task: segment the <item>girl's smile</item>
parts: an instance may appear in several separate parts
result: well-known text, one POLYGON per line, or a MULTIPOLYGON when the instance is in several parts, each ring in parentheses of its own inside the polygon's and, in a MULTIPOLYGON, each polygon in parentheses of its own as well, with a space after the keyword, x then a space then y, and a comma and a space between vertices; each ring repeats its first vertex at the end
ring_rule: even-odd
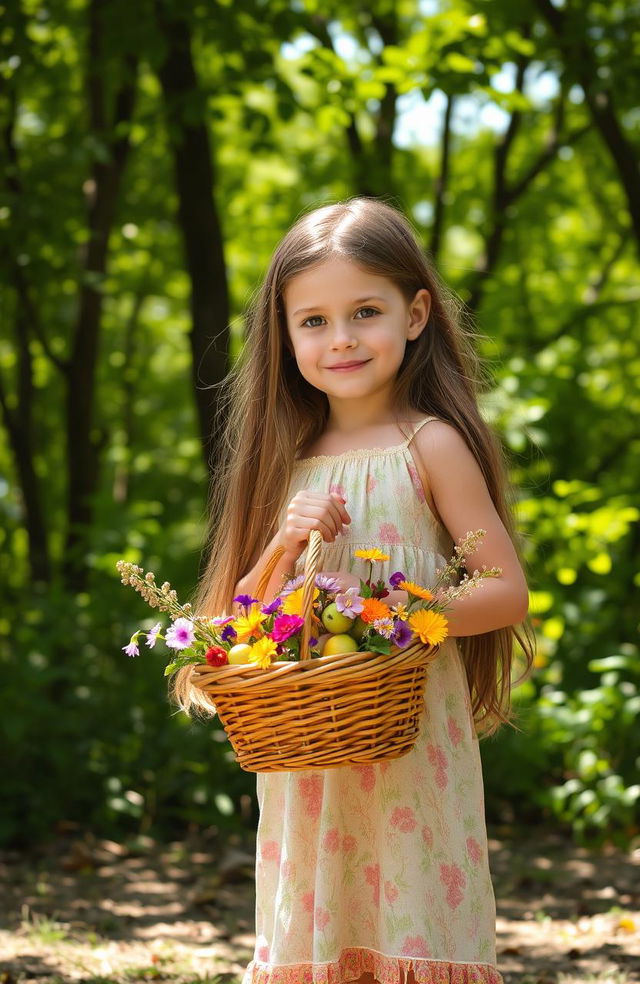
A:
POLYGON ((391 279, 370 272, 349 259, 338 255, 312 266, 293 277, 283 290, 289 337, 300 373, 313 386, 326 393, 334 410, 360 400, 374 401, 377 409, 384 410, 390 406, 393 384, 404 357, 407 341, 417 338, 426 324, 430 308, 430 295, 426 289, 419 290, 410 302, 391 279))

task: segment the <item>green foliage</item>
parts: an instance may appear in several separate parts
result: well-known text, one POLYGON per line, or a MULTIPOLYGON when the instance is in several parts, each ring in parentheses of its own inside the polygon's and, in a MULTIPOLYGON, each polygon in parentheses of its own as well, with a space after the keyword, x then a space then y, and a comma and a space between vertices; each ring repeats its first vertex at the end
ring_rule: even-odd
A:
POLYGON ((406 208, 446 280, 462 298, 477 305, 478 345, 491 374, 482 409, 505 443, 514 480, 539 653, 535 674, 516 694, 521 732, 507 730, 483 745, 488 810, 493 819, 510 812, 570 826, 583 837, 630 836, 638 829, 638 675, 640 335, 637 330, 638 254, 621 156, 637 142, 638 87, 630 6, 619 2, 564 5, 572 45, 565 45, 534 3, 452 0, 435 5, 375 0, 365 8, 327 2, 102 3, 98 48, 88 51, 92 6, 87 2, 7 5, 0 40, 1 107, 7 157, 0 204, 1 321, 10 328, 0 336, 0 582, 0 665, 4 679, 1 840, 38 838, 66 817, 116 833, 255 821, 256 807, 246 808, 255 780, 235 767, 217 721, 190 721, 169 707, 161 668, 153 650, 129 661, 121 649, 149 611, 119 584, 114 563, 122 556, 169 580, 185 600, 195 584, 206 525, 207 475, 194 393, 208 384, 190 345, 190 290, 173 156, 183 128, 205 123, 215 166, 213 196, 220 220, 232 313, 231 357, 242 347, 242 310, 260 280, 278 237, 302 210, 315 203, 364 192, 382 195, 406 208), (70 476, 69 427, 78 397, 67 375, 79 310, 86 297, 102 301, 91 431, 99 470, 84 553, 87 583, 77 591, 65 571, 70 476), (88 264, 97 183, 126 135, 130 146, 109 232, 104 272, 88 264), (168 49, 158 15, 184 18, 198 78, 183 100, 169 104, 159 78, 168 49), (34 529, 26 517, 34 494, 40 501, 50 570, 34 579, 34 529), (449 173, 442 173, 441 116, 424 109, 453 99, 449 173), (590 108, 607 97, 620 140, 614 155, 590 108), (119 94, 128 82, 136 90, 132 119, 115 124, 119 94), (424 112, 409 135, 402 126, 403 112, 411 105, 424 112), (439 243, 433 237, 439 190, 444 224, 439 243))

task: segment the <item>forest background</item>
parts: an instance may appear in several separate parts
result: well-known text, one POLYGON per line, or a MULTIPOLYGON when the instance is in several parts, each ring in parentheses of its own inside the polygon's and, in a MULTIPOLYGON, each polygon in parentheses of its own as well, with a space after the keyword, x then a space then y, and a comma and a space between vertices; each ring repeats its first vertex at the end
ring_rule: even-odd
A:
POLYGON ((192 721, 168 705, 160 646, 131 660, 121 651, 135 628, 157 620, 137 594, 121 585, 114 564, 123 556, 190 597, 202 559, 208 483, 215 480, 215 390, 242 345, 242 313, 282 232, 309 206, 357 194, 379 195, 406 210, 445 279, 466 303, 477 324, 477 345, 491 376, 482 409, 504 442, 516 488, 538 649, 535 673, 515 694, 520 728, 482 742, 488 819, 505 823, 548 823, 587 841, 628 840, 638 835, 640 745, 639 567, 640 343, 638 324, 640 230, 638 4, 627 1, 371 0, 365 5, 322 0, 18 0, 1 6, 0 44, 2 186, 0 190, 0 660, 3 696, 0 843, 30 844, 69 820, 108 836, 169 834, 215 826, 222 832, 256 825, 255 778, 240 771, 218 722, 192 721))

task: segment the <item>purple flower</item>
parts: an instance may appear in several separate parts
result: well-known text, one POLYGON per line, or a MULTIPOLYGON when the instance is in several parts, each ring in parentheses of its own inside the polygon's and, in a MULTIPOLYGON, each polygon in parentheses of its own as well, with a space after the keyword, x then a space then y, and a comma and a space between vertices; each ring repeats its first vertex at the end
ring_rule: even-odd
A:
POLYGON ((304 574, 300 574, 286 582, 280 593, 282 597, 291 593, 302 585, 304 581, 304 574))
POLYGON ((173 624, 167 631, 165 641, 167 646, 176 649, 183 649, 189 647, 193 642, 195 638, 194 627, 192 621, 186 618, 180 617, 175 620, 173 624))
POLYGON ((211 618, 211 622, 214 626, 218 627, 227 625, 234 620, 234 615, 229 615, 227 616, 219 616, 211 618))
POLYGON ((220 638, 224 641, 228 642, 236 638, 237 634, 236 630, 230 625, 226 625, 221 634, 220 638))
POLYGON ((311 636, 309 639, 309 646, 311 647, 317 645, 318 641, 319 640, 315 637, 311 636))
POLYGON ((121 648, 126 652, 129 657, 134 657, 139 655, 139 649, 137 643, 138 638, 141 630, 139 630, 132 635, 130 642, 127 646, 121 648))
POLYGON ((391 637, 392 642, 399 648, 405 648, 411 640, 413 636, 413 632, 409 626, 405 621, 398 619, 396 625, 396 627, 391 637))
POLYGON ((284 614, 275 618, 273 630, 270 635, 273 640, 277 642, 283 642, 301 629, 304 624, 304 619, 296 615, 284 614))
POLYGON ((340 582, 336 579, 322 574, 318 574, 315 580, 315 584, 318 589, 329 592, 337 592, 340 588, 340 582))
POLYGON ((364 607, 363 599, 358 595, 356 587, 351 587, 346 592, 340 593, 336 596, 335 603, 338 611, 349 616, 354 616, 362 612, 364 607))
POLYGON ((389 582, 393 588, 397 588, 399 583, 406 580, 405 574, 399 571, 392 574, 389 578, 389 582))
POLYGON ((263 614, 268 615, 274 614, 278 609, 282 602, 282 597, 277 597, 267 606, 263 606, 261 610, 263 614))
POLYGON ((157 622, 146 636, 146 645, 152 649, 155 645, 158 634, 161 628, 161 623, 157 622))
POLYGON ((249 595, 239 595, 234 598, 233 601, 238 603, 247 609, 254 603, 259 603, 260 599, 254 598, 249 595))

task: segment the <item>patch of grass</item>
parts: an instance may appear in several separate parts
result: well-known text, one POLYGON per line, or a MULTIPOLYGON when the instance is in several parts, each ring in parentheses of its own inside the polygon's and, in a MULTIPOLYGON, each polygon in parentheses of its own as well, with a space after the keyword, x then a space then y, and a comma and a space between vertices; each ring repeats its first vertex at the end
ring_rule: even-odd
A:
POLYGON ((581 974, 578 978, 572 974, 560 973, 558 977, 558 984, 632 984, 625 971, 613 971, 611 972, 604 972, 601 974, 590 974, 586 977, 581 974))
POLYGON ((67 924, 58 922, 51 918, 31 911, 29 906, 25 904, 22 908, 21 929, 31 942, 46 945, 67 941, 69 937, 67 924))

